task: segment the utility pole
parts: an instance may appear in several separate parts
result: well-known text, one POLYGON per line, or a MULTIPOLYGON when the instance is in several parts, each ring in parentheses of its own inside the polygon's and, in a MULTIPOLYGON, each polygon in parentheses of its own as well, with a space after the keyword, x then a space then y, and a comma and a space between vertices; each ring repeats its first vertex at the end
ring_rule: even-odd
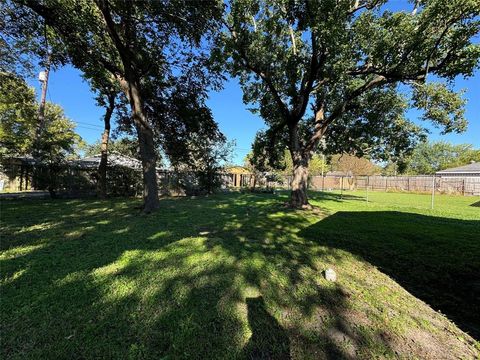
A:
POLYGON ((343 199, 343 188, 344 178, 345 177, 341 176, 341 199, 343 199))
MULTIPOLYGON (((42 177, 41 173, 44 172, 40 169, 41 165, 41 141, 45 123, 45 111, 49 74, 51 66, 52 54, 49 48, 47 26, 45 22, 44 27, 44 35, 46 56, 45 61, 45 70, 40 72, 38 79, 41 82, 42 86, 41 96, 38 113, 38 121, 33 142, 33 149, 32 154, 34 162, 33 172, 34 188, 37 189, 42 186, 40 178, 42 177)), ((47 169, 48 186, 51 198, 54 197, 53 187, 50 186, 51 180, 50 171, 47 169)))
POLYGON ((40 72, 38 79, 42 84, 41 98, 38 113, 38 122, 35 134, 33 154, 35 159, 39 158, 40 152, 40 143, 41 137, 45 123, 45 109, 47 92, 49 75, 51 64, 51 53, 48 42, 48 36, 47 25, 45 21, 44 26, 44 48, 46 52, 45 66, 45 70, 40 72))
POLYGON ((325 159, 325 139, 323 136, 321 140, 322 154, 322 164, 321 168, 322 184, 322 191, 324 191, 324 185, 325 179, 324 175, 325 159))
MULTIPOLYGON (((51 54, 48 50, 45 66, 45 70, 39 73, 39 80, 42 84, 42 88, 40 104, 38 112, 38 123, 36 131, 35 139, 36 147, 38 147, 43 129, 45 121, 45 109, 46 99, 48 84, 49 75, 51 63, 51 54)), ((36 151, 39 149, 35 149, 36 151)))

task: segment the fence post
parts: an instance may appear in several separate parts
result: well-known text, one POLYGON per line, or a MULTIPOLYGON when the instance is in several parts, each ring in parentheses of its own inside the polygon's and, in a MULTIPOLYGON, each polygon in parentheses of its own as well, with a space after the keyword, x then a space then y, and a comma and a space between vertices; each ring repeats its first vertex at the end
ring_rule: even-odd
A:
MULTIPOLYGON (((324 190, 324 185, 325 179, 325 175, 322 174, 322 193, 324 190)), ((323 167, 322 170, 323 172, 323 167)))
POLYGON ((341 199, 343 199, 343 184, 344 178, 345 177, 341 176, 341 199))
POLYGON ((465 178, 463 178, 462 194, 464 197, 465 195, 465 178))
POLYGON ((366 181, 366 201, 368 204, 369 200, 369 196, 368 198, 369 193, 368 192, 369 180, 369 176, 367 176, 366 181))
POLYGON ((432 180, 432 188, 431 205, 431 209, 435 208, 434 207, 434 203, 435 189, 435 175, 433 175, 432 180))
POLYGON ((385 192, 387 192, 388 188, 388 176, 386 176, 385 179, 385 192))

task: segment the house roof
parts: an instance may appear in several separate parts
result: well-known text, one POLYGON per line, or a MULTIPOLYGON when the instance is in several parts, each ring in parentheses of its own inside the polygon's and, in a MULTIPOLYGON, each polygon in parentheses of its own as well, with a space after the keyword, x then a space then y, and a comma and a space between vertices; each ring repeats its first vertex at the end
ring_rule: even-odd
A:
MULTIPOLYGON (((108 154, 108 166, 119 166, 129 168, 136 170, 142 170, 141 162, 137 159, 119 154, 120 153, 111 152, 113 153, 108 154)), ((94 168, 98 168, 101 158, 101 154, 96 154, 98 155, 91 156, 76 160, 74 160, 70 163, 74 166, 85 169, 94 168)))
MULTIPOLYGON (((108 154, 108 167, 117 166, 140 171, 142 170, 142 164, 140 160, 114 152, 108 154)), ((95 169, 99 166, 101 158, 101 154, 95 154, 97 155, 89 156, 84 158, 66 161, 65 165, 79 169, 95 169)), ((35 165, 42 162, 35 159, 30 155, 25 156, 17 156, 0 159, 1 163, 4 164, 20 163, 26 165, 35 165)), ((168 171, 168 169, 157 167, 156 171, 168 171)))
POLYGON ((436 174, 440 175, 444 174, 480 174, 480 162, 473 162, 473 163, 466 165, 458 167, 452 168, 447 169, 436 172, 436 174))
POLYGON ((227 172, 237 174, 248 174, 251 172, 243 166, 235 165, 233 166, 229 166, 225 168, 227 172))
POLYGON ((2 162, 6 163, 19 162, 23 164, 31 165, 36 164, 37 161, 30 155, 27 155, 23 156, 13 156, 5 158, 2 159, 2 162))

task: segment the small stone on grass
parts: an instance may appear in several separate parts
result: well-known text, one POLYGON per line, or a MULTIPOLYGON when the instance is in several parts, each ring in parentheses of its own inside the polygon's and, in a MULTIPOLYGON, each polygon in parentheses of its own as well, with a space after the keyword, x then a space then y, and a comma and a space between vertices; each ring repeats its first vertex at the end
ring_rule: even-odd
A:
POLYGON ((337 277, 336 273, 333 269, 329 268, 327 268, 324 273, 325 279, 328 281, 336 281, 337 277))

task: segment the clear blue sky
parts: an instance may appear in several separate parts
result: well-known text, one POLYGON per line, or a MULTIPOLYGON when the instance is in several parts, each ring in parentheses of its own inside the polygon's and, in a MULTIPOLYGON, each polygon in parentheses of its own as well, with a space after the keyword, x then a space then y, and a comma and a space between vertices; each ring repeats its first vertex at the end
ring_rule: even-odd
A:
MULTIPOLYGON (((81 78, 79 71, 69 66, 67 66, 51 73, 47 99, 61 105, 64 109, 67 116, 78 124, 77 131, 87 143, 92 143, 99 139, 102 129, 102 121, 103 109, 96 106, 94 98, 87 83, 81 78)), ((257 131, 265 126, 262 119, 247 110, 248 106, 242 103, 242 90, 234 78, 226 82, 223 90, 217 93, 211 92, 208 104, 212 110, 215 118, 224 134, 231 140, 236 139, 236 146, 233 161, 241 165, 257 131)), ((467 80, 459 79, 456 83, 456 89, 467 89, 465 96, 468 101, 466 112, 466 116, 469 121, 469 126, 467 132, 460 134, 450 134, 443 136, 439 135, 439 131, 433 128, 429 139, 436 140, 445 140, 454 143, 472 143, 476 148, 480 148, 480 71, 477 71, 474 77, 467 80)), ((40 91, 39 82, 32 79, 28 82, 36 88, 39 95, 40 91)), ((418 112, 411 111, 407 114, 412 120, 417 121, 418 112)))

